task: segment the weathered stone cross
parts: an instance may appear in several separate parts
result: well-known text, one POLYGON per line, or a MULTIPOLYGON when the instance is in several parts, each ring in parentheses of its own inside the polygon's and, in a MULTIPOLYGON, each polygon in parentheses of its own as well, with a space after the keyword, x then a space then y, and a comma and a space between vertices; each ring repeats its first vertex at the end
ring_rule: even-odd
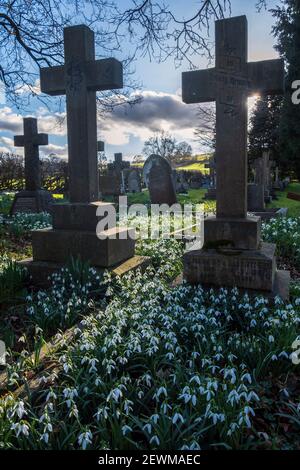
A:
POLYGON ((41 70, 41 91, 53 96, 66 94, 69 158, 70 203, 82 203, 96 201, 99 193, 98 186, 97 155, 97 128, 96 91, 116 89, 123 87, 123 73, 122 64, 114 59, 95 60, 95 53, 94 34, 87 26, 82 25, 65 28, 64 33, 65 66, 45 68, 41 70))
POLYGON ((183 73, 183 102, 188 103, 199 103, 216 101, 216 154, 217 176, 217 218, 241 219, 246 218, 247 212, 247 126, 248 118, 247 99, 249 95, 258 94, 282 94, 284 86, 284 60, 272 60, 248 63, 248 41, 247 20, 245 16, 216 21, 216 68, 183 73))
POLYGON ((14 143, 15 147, 24 147, 25 165, 25 189, 28 191, 35 191, 41 188, 40 166, 39 157, 39 146, 48 145, 48 134, 38 134, 37 123, 37 119, 33 118, 23 118, 24 136, 14 136, 14 143))

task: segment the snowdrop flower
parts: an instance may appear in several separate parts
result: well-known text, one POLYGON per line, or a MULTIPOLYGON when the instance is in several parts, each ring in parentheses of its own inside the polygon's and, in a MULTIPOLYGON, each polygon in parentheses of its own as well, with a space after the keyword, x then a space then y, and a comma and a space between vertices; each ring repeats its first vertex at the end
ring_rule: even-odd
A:
POLYGON ((11 430, 14 430, 17 438, 18 438, 20 434, 25 435, 23 436, 28 437, 29 435, 29 426, 26 424, 21 422, 19 423, 15 423, 11 425, 11 430))
POLYGON ((143 426, 143 430, 146 431, 150 436, 152 433, 152 427, 150 423, 147 423, 147 424, 143 426))
POLYGON ((127 434, 132 432, 132 428, 130 426, 126 425, 125 424, 122 428, 122 432, 123 436, 126 436, 127 434))
POLYGON ((84 450, 86 450, 87 446, 91 444, 92 444, 92 435, 90 431, 89 430, 83 433, 78 436, 78 443, 80 447, 84 450))
POLYGON ((173 415, 172 423, 175 424, 179 421, 182 423, 186 422, 185 421, 183 417, 180 413, 175 413, 174 417, 173 415))
POLYGON ((157 423, 159 419, 159 415, 157 414, 155 414, 151 416, 150 419, 154 424, 158 424, 157 423))
POLYGON ((156 435, 152 437, 150 441, 150 444, 156 444, 158 446, 160 445, 160 441, 158 437, 158 435, 157 437, 156 435))

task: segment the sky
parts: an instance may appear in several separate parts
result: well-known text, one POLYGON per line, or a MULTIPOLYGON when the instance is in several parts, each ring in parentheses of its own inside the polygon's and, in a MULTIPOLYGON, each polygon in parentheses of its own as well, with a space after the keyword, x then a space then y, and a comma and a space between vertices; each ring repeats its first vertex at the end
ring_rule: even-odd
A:
MULTIPOLYGON (((168 131, 179 141, 185 140, 191 144, 195 153, 204 151, 195 140, 194 129, 197 119, 197 106, 184 104, 181 99, 181 73, 189 69, 189 65, 185 61, 177 69, 172 58, 162 63, 150 62, 148 57, 138 57, 134 65, 135 71, 134 77, 141 85, 139 93, 142 97, 141 103, 132 107, 126 106, 117 107, 114 112, 98 119, 98 139, 105 141, 106 154, 109 160, 113 160, 113 154, 122 152, 125 160, 130 160, 136 155, 142 153, 144 141, 157 131, 162 130, 168 131)), ((22 117, 30 115, 38 118, 39 132, 49 133, 49 146, 40 148, 41 156, 46 156, 52 153, 63 158, 67 158, 67 130, 65 125, 59 125, 64 115, 64 108, 57 108, 57 101, 53 99, 49 110, 36 100, 32 101, 31 108, 23 116, 13 107, 5 101, 5 97, 0 87, 0 151, 11 151, 22 154, 22 149, 14 149, 13 144, 13 135, 22 133, 22 117)), ((232 0, 232 9, 231 16, 246 15, 248 19, 249 34, 249 61, 271 59, 279 56, 274 49, 275 40, 270 32, 274 21, 270 12, 264 10, 258 14, 255 8, 256 0, 232 0)), ((170 4, 178 17, 190 17, 197 8, 197 0, 171 0, 170 4)), ((207 58, 192 59, 198 69, 207 68, 209 64, 207 58)), ((131 4, 131 0, 118 0, 124 7, 131 4)), ((268 0, 268 8, 274 7, 279 1, 268 0)), ((124 41, 124 51, 132 46, 124 41)), ((212 26, 210 39, 214 41, 214 30, 212 26)), ((122 55, 118 55, 118 59, 122 59, 122 55)))

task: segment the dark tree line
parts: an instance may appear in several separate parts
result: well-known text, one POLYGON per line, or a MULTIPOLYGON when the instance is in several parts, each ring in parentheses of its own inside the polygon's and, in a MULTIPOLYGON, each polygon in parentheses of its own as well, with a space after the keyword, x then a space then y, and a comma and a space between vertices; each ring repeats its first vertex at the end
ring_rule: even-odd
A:
MULTIPOLYGON (((0 153, 0 191, 18 191, 24 189, 25 183, 24 158, 18 155, 7 153, 0 153)), ((41 187, 55 193, 62 193, 66 191, 68 183, 68 165, 66 161, 57 157, 51 156, 40 160, 41 170, 41 187)))
POLYGON ((251 120, 251 127, 249 143, 249 150, 251 158, 258 156, 259 148, 266 146, 271 150, 273 158, 277 161, 281 169, 284 174, 293 174, 300 180, 300 105, 294 104, 292 100, 292 95, 294 91, 292 87, 293 82, 300 79, 300 4, 299 0, 283 0, 279 6, 271 11, 276 21, 273 29, 273 33, 277 40, 276 48, 280 54, 285 59, 286 67, 286 81, 285 94, 283 98, 273 97, 262 98, 257 104, 251 120))

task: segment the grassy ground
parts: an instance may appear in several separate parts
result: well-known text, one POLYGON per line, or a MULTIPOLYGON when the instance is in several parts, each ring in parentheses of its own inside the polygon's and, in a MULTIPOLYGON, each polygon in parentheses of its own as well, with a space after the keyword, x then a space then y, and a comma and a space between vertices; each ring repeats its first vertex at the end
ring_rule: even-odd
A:
POLYGON ((300 193, 300 183, 291 183, 286 190, 282 192, 278 192, 278 199, 273 201, 272 202, 269 206, 270 207, 284 207, 288 208, 288 216, 291 217, 299 217, 300 215, 300 202, 288 199, 287 196, 288 192, 300 193))

